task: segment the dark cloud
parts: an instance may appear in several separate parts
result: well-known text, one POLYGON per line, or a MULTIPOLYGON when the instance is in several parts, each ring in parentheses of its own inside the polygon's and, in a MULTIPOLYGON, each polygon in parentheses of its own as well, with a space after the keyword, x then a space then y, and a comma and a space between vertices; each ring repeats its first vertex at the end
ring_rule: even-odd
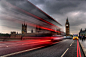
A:
POLYGON ((75 3, 71 2, 57 2, 59 1, 56 2, 52 4, 50 3, 46 3, 47 6, 45 8, 46 11, 51 13, 48 14, 60 14, 58 13, 62 14, 66 13, 72 10, 69 9, 72 8, 76 8, 78 6, 79 2, 73 2, 75 3), (46 9, 49 8, 49 10, 46 9))
MULTIPOLYGON (((53 0, 55 1, 51 0, 44 0, 42 1, 46 1, 41 4, 40 1, 42 0, 39 1, 37 0, 38 3, 35 3, 35 2, 31 0, 31 2, 35 4, 36 5, 41 6, 39 5, 43 5, 43 10, 47 12, 49 14, 57 14, 62 13, 62 15, 65 11, 65 13, 74 9, 75 10, 74 8, 76 8, 80 3, 81 2, 71 1, 67 1, 69 2, 65 1, 59 1, 53 0), (72 7, 73 9, 71 9, 72 7)), ((41 7, 40 6, 40 8, 41 8, 41 7)))
POLYGON ((78 26, 82 24, 86 24, 86 20, 82 19, 72 19, 74 20, 70 20, 70 25, 73 26, 78 26), (83 22, 83 20, 84 20, 84 21, 83 22))
POLYGON ((45 3, 45 0, 27 0, 33 3, 34 4, 41 4, 45 3))

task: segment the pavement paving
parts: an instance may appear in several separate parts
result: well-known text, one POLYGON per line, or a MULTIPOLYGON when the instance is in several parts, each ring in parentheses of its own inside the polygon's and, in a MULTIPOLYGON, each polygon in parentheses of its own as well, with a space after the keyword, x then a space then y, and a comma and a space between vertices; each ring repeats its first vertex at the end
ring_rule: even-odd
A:
POLYGON ((83 40, 83 41, 79 39, 80 44, 84 53, 85 57, 86 57, 86 40, 83 40))

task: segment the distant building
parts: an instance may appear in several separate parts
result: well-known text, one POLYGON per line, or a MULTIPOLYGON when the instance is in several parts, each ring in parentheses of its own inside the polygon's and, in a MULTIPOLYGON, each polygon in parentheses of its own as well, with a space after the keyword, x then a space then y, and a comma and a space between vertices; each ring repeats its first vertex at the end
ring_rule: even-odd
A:
POLYGON ((67 17, 65 25, 66 31, 66 36, 70 36, 70 25, 68 19, 67 17))
POLYGON ((10 38, 19 38, 23 35, 22 34, 18 34, 14 31, 15 32, 11 32, 10 38))
POLYGON ((56 30, 62 32, 60 33, 57 32, 57 35, 61 35, 63 32, 59 29, 56 30))
POLYGON ((15 31, 11 32, 10 38, 11 37, 12 38, 16 37, 16 32, 15 31))
POLYGON ((32 28, 31 33, 33 33, 33 29, 32 28))
POLYGON ((19 35, 17 31, 17 34, 14 30, 14 32, 11 32, 10 38, 21 38, 21 37, 26 35, 27 33, 28 35, 27 30, 27 26, 25 23, 23 24, 22 25, 21 35, 20 33, 19 35))
POLYGON ((22 24, 22 34, 27 34, 27 26, 24 22, 24 24, 22 24))
POLYGON ((79 33, 79 36, 86 36, 86 27, 85 30, 83 30, 81 29, 79 33))
POLYGON ((11 32, 11 36, 15 36, 14 37, 16 36, 16 32, 12 31, 14 32, 11 32))

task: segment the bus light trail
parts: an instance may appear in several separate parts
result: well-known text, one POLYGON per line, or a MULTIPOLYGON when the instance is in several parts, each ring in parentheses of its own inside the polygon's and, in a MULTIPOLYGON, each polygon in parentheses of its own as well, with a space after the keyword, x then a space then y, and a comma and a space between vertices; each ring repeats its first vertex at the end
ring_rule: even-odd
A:
MULTIPOLYGON (((27 0, 27 1, 37 8, 38 9, 48 16, 61 25, 60 23, 55 20, 50 16, 43 11, 33 4, 27 0)), ((54 26, 60 29, 62 28, 57 27, 59 26, 54 25, 54 26)), ((53 25, 52 23, 51 24, 53 25)))
MULTIPOLYGON (((13 8, 15 8, 27 14, 32 16, 45 22, 49 22, 45 20, 44 20, 41 18, 30 13, 24 10, 13 5, 6 1, 3 1, 13 8)), ((43 29, 56 32, 61 33, 60 31, 55 31, 55 30, 44 27, 37 25, 29 23, 27 24, 34 27, 38 26, 36 27, 38 27, 42 29, 43 29)))
POLYGON ((54 26, 60 29, 62 29, 57 26, 41 18, 30 13, 18 7, 11 4, 7 2, 4 3, 6 3, 10 5, 10 6, 19 10, 23 12, 36 18, 44 22, 54 26))

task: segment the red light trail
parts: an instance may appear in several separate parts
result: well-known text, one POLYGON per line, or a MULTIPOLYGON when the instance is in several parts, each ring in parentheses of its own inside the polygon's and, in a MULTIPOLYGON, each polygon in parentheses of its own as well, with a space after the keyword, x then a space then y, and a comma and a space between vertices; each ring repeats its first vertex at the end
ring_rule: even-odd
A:
MULTIPOLYGON (((27 0, 29 3, 30 3, 38 9, 48 16, 61 25, 60 23, 55 20, 50 16, 40 9, 33 4, 27 0)), ((55 26, 57 27, 58 26, 54 25, 55 26)), ((51 24, 53 25, 52 22, 51 24)), ((60 27, 58 27, 58 28, 59 28, 60 27)))
POLYGON ((81 53, 79 43, 77 39, 77 57, 81 57, 81 53))

